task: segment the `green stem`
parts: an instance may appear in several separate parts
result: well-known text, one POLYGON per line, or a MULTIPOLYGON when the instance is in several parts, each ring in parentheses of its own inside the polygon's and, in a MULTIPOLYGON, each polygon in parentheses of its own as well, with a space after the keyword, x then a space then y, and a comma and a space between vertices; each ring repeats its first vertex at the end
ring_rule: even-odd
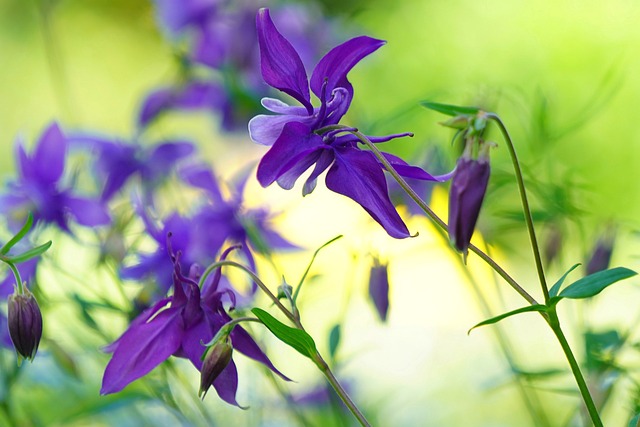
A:
MULTIPOLYGON (((448 233, 448 225, 440 218, 431 209, 415 192, 395 170, 374 144, 363 134, 354 130, 353 134, 363 143, 368 146, 376 157, 403 189, 426 214, 442 229, 448 233)), ((494 260, 473 244, 470 244, 469 249, 477 255, 495 271, 519 294, 532 305, 538 304, 536 300, 525 290, 503 269, 494 260)))
POLYGON ((578 363, 564 334, 561 328, 555 307, 548 313, 549 318, 548 323, 557 338, 568 361, 587 409, 587 410, 595 427, 603 427, 597 408, 591 395, 586 382, 583 376, 578 363))
POLYGON ((16 289, 18 293, 18 294, 22 295, 25 293, 24 290, 24 285, 22 281, 20 273, 15 264, 11 262, 4 259, 3 260, 9 267, 11 269, 16 281, 16 289))
POLYGON ((504 124, 498 115, 491 113, 487 113, 486 117, 496 122, 504 138, 508 148, 512 162, 523 209, 524 216, 530 240, 535 262, 537 273, 544 296, 545 304, 548 304, 550 298, 543 267, 542 260, 535 232, 531 211, 526 193, 522 171, 516 154, 514 145, 510 136, 504 124))
POLYGON ((316 364, 343 402, 363 427, 370 427, 370 424, 366 418, 351 399, 345 389, 341 385, 325 361, 317 351, 313 360, 316 364))

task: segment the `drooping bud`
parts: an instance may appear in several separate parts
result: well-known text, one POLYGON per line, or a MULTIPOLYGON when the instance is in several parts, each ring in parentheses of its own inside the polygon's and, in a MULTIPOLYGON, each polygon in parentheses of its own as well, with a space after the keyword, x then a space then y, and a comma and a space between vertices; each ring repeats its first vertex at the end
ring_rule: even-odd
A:
POLYGON ((9 333, 15 349, 18 355, 18 363, 21 363, 22 358, 32 361, 36 354, 42 335, 43 322, 40 310, 35 298, 31 292, 25 287, 23 295, 16 292, 8 297, 8 323, 9 333))
POLYGON ((587 264, 586 270, 586 274, 589 275, 609 268, 613 250, 614 242, 614 231, 609 231, 599 238, 591 256, 587 264))
POLYGON ((382 321, 386 321, 389 307, 389 289, 388 268, 387 264, 380 264, 379 260, 375 259, 370 271, 369 284, 369 294, 379 316, 382 321))
POLYGON ((209 388, 220 374, 227 366, 231 360, 233 351, 233 349, 228 335, 218 340, 211 346, 207 348, 203 357, 203 364, 201 370, 201 381, 198 396, 204 399, 209 388))
POLYGON ((466 256, 486 191, 490 175, 490 168, 488 155, 489 143, 481 142, 480 152, 477 159, 471 157, 471 146, 475 141, 468 141, 466 151, 459 159, 451 182, 449 201, 449 215, 448 220, 450 240, 456 249, 466 256))

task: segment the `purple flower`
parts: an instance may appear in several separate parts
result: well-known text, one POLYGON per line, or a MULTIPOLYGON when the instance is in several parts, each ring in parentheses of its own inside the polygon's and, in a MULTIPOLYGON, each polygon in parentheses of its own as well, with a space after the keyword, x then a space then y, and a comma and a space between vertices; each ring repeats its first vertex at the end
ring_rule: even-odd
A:
MULTIPOLYGON (((36 257, 16 265, 23 280, 32 284, 35 279, 36 271, 39 258, 36 257)), ((8 270, 6 277, 0 282, 0 298, 3 299, 8 298, 13 292, 16 286, 15 276, 8 270)), ((9 348, 13 347, 8 328, 7 319, 4 314, 0 313, 0 345, 9 348)))
POLYGON ((381 264, 378 259, 375 259, 370 271, 369 282, 369 295, 375 307, 377 313, 382 321, 386 321, 389 307, 389 289, 388 266, 387 264, 381 264))
POLYGON ((473 140, 468 140, 465 152, 459 159, 452 180, 449 199, 449 214, 448 223, 450 240, 456 249, 466 256, 487 188, 490 175, 490 167, 488 155, 489 143, 481 142, 480 153, 477 159, 473 159, 470 154, 473 140))
POLYGON ((103 184, 101 199, 105 201, 110 200, 133 176, 138 175, 147 197, 157 185, 168 176, 171 171, 179 161, 191 155, 195 150, 194 145, 185 141, 164 142, 149 146, 143 146, 139 144, 131 144, 105 137, 79 133, 71 136, 70 141, 75 144, 91 148, 95 151, 95 165, 96 173, 103 184))
MULTIPOLYGON (((268 9, 260 9, 256 18, 261 57, 261 72, 266 83, 296 99, 303 106, 290 106, 276 99, 266 98, 262 100, 263 106, 278 115, 258 115, 249 122, 250 137, 257 143, 272 146, 259 163, 257 175, 260 184, 265 187, 277 182, 283 189, 291 189, 299 177, 310 167, 315 166, 303 188, 304 195, 312 192, 321 173, 328 169, 325 181, 329 189, 352 199, 358 203, 393 237, 402 238, 410 236, 408 230, 389 199, 383 169, 372 152, 359 150, 357 137, 350 133, 351 129, 342 129, 319 133, 325 127, 338 124, 348 109, 354 94, 353 88, 347 78, 349 71, 362 59, 382 46, 386 42, 365 36, 353 38, 329 51, 317 64, 309 81, 300 56, 287 39, 278 32, 270 17, 268 9), (320 107, 312 107, 309 88, 321 101, 320 107)), ((412 178, 435 181, 441 180, 416 167, 409 165, 398 157, 384 153, 387 159, 401 175, 412 178)), ((372 142, 384 142, 398 137, 412 135, 407 133, 380 137, 368 137, 372 142)))
POLYGON ((7 321, 10 336, 19 359, 23 358, 32 361, 36 355, 42 335, 43 323, 42 314, 35 298, 31 292, 25 287, 23 293, 14 292, 8 299, 8 308, 7 321))
POLYGON ((31 155, 27 154, 22 143, 17 143, 17 160, 19 172, 19 178, 14 182, 8 183, 9 194, 0 196, 0 214, 7 216, 12 227, 23 223, 28 211, 33 213, 34 222, 41 221, 55 224, 66 232, 71 232, 68 225, 70 218, 82 225, 94 226, 107 224, 110 220, 108 213, 101 202, 87 198, 74 195, 71 188, 63 188, 62 181, 67 150, 67 140, 57 124, 53 123, 45 131, 38 142, 31 155))
POLYGON ((586 275, 590 275, 594 273, 608 269, 611 261, 615 239, 615 229, 611 225, 604 234, 599 238, 588 262, 586 268, 586 275))
MULTIPOLYGON (((145 375, 171 356, 188 358, 198 370, 202 369, 203 362, 201 358, 205 350, 203 343, 209 342, 214 336, 231 318, 224 309, 221 297, 229 292, 219 289, 221 275, 219 271, 200 289, 191 273, 188 278, 182 275, 179 260, 179 253, 173 257, 173 295, 160 301, 133 320, 126 332, 106 349, 114 354, 105 370, 100 394, 108 394, 118 392, 133 381, 145 375)), ((230 334, 231 343, 235 350, 265 365, 284 379, 289 380, 275 368, 264 353, 246 331, 237 325, 230 334)), ((236 395, 238 379, 235 363, 231 360, 212 383, 221 399, 237 406, 236 395)))

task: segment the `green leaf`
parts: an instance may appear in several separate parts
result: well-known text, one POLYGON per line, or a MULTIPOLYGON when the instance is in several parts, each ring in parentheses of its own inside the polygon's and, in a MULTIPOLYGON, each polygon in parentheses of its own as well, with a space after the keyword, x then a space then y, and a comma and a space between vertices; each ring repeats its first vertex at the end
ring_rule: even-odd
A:
POLYGON ((607 287, 616 282, 633 276, 637 274, 635 271, 622 267, 618 267, 595 273, 580 279, 570 285, 561 292, 558 297, 562 298, 579 299, 591 297, 599 293, 607 287))
POLYGON ((35 248, 29 250, 21 254, 11 257, 7 257, 7 260, 15 264, 23 262, 36 257, 47 251, 51 245, 53 241, 48 241, 48 242, 35 248))
POLYGON ((636 415, 629 421, 628 427, 636 427, 640 426, 640 414, 636 415))
POLYGON ((340 324, 336 324, 331 330, 329 336, 329 350, 331 358, 335 357, 338 347, 340 343, 341 335, 341 328, 340 324))
POLYGON ((276 337, 296 350, 303 355, 313 360, 317 352, 315 343, 312 337, 304 331, 294 328, 288 326, 276 319, 264 310, 257 308, 253 308, 251 311, 276 337))
POLYGON ((496 323, 508 317, 518 314, 528 312, 542 312, 547 311, 548 307, 541 304, 537 304, 523 307, 503 314, 497 316, 486 320, 477 324, 470 329, 469 328, 468 334, 474 329, 483 326, 496 323))
POLYGON ((27 216, 27 219, 25 223, 16 235, 12 238, 0 249, 0 253, 3 255, 6 255, 12 247, 22 239, 30 230, 32 226, 33 222, 33 217, 30 211, 27 216))
POLYGON ((555 297, 557 296, 561 286, 568 275, 570 273, 576 268, 582 264, 578 263, 577 263, 568 270, 553 286, 549 291, 549 296, 551 297, 555 297))
POLYGON ((457 106, 446 104, 437 103, 428 101, 424 101, 420 104, 427 108, 441 113, 447 115, 451 116, 466 115, 474 115, 478 113, 480 109, 476 107, 467 107, 457 106))

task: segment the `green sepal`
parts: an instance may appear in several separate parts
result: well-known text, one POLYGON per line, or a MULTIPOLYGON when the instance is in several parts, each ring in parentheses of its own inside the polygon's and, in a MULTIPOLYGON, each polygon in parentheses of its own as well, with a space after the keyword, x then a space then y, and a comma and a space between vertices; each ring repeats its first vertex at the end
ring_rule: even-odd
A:
POLYGON ((553 286, 549 291, 549 296, 552 297, 556 297, 564 281, 568 275, 570 273, 576 268, 582 264, 578 263, 577 263, 568 270, 553 286))
POLYGON ((47 243, 31 249, 21 254, 14 256, 5 258, 9 261, 15 264, 23 262, 36 257, 42 254, 48 250, 52 243, 52 241, 48 241, 47 243))
POLYGON ((481 322, 469 329, 468 334, 474 329, 483 326, 496 323, 508 317, 518 314, 528 312, 545 312, 549 309, 546 305, 538 304, 530 305, 499 315, 481 322))
POLYGON ((27 216, 27 219, 25 223, 16 235, 12 238, 0 249, 0 253, 3 255, 6 255, 12 247, 22 239, 30 230, 33 224, 33 216, 30 211, 27 216))
POLYGON ((480 110, 480 108, 474 107, 469 107, 457 106, 446 104, 437 103, 428 101, 424 101, 419 103, 424 107, 443 114, 451 116, 468 115, 473 115, 477 114, 480 110))
POLYGON ((254 308, 251 311, 276 337, 299 352, 303 355, 313 360, 317 352, 315 343, 312 337, 304 331, 287 326, 262 309, 254 308))
POLYGON ((616 268, 600 271, 582 278, 565 288, 557 297, 561 298, 580 299, 595 296, 607 287, 618 281, 631 277, 637 274, 635 271, 622 267, 616 267, 616 268))

